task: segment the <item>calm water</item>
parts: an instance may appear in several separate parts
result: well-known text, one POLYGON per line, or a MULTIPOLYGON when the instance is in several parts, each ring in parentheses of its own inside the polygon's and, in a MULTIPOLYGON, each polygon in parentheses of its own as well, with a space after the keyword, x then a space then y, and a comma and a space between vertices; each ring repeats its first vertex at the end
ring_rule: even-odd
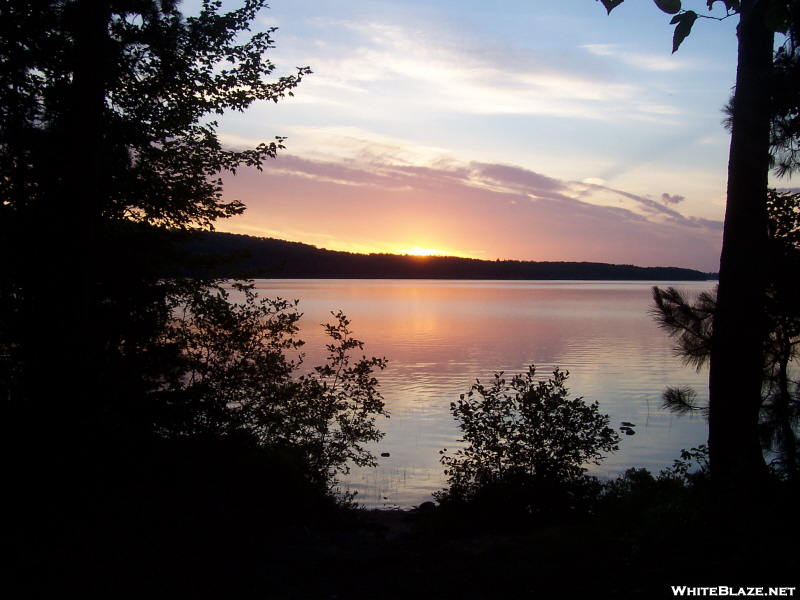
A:
POLYGON ((390 366, 377 376, 391 417, 378 423, 387 436, 373 448, 374 454, 389 453, 375 469, 356 469, 341 478, 342 486, 358 492, 358 501, 369 507, 410 507, 431 499, 429 494, 447 485, 438 460, 441 448, 456 448, 459 434, 448 406, 477 379, 490 380, 496 370, 515 375, 535 363, 539 375, 546 376, 557 366, 570 372, 568 383, 572 395, 599 402, 601 411, 610 415, 614 427, 626 420, 636 424, 636 435, 623 435, 619 451, 589 471, 600 476, 615 475, 632 466, 658 470, 672 464, 680 450, 706 442, 708 428, 702 419, 677 418, 660 409, 660 395, 666 385, 693 385, 701 399, 707 398, 708 372, 694 373, 673 356, 671 342, 648 315, 652 285, 674 285, 694 293, 713 288, 714 282, 667 283, 649 282, 547 282, 348 280, 260 280, 255 283, 261 296, 299 299, 302 317, 300 338, 305 340, 306 365, 321 364, 325 357, 323 323, 333 322, 330 312, 341 310, 349 317, 354 336, 364 342, 367 356, 386 356, 390 366))

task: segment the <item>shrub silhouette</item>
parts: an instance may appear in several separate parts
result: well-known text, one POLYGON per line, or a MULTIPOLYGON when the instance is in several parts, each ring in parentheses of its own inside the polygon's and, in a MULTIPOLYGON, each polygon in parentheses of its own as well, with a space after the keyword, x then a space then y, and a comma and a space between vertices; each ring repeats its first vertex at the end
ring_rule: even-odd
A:
POLYGON ((299 376, 303 356, 299 351, 303 344, 296 336, 300 317, 296 301, 258 298, 251 283, 232 284, 243 300, 232 302, 227 291, 221 287, 196 289, 193 295, 176 298, 175 315, 160 341, 162 346, 173 347, 178 356, 170 377, 161 379, 153 393, 160 410, 157 421, 165 437, 220 436, 240 435, 256 440, 257 445, 277 456, 288 453, 303 462, 305 472, 313 482, 335 490, 337 474, 347 472, 350 464, 365 466, 376 465, 376 459, 365 445, 379 440, 384 436, 375 424, 378 417, 388 417, 374 372, 385 368, 386 358, 355 358, 351 352, 363 350, 363 343, 352 336, 350 322, 341 312, 333 314, 336 323, 326 325, 328 360, 299 376))
POLYGON ((569 399, 565 383, 569 373, 556 369, 548 380, 535 380, 535 366, 531 366, 524 375, 516 375, 508 383, 499 372, 489 386, 477 382, 457 402, 451 403, 451 413, 459 420, 465 446, 450 454, 447 449, 442 451, 440 460, 448 477, 449 488, 435 494, 435 498, 446 508, 475 513, 483 522, 500 520, 510 524, 521 520, 534 522, 575 511, 590 494, 600 488, 599 482, 585 475, 585 463, 599 464, 605 452, 613 452, 618 448, 619 436, 609 425, 609 417, 600 413, 598 403, 587 404, 582 398, 569 399))

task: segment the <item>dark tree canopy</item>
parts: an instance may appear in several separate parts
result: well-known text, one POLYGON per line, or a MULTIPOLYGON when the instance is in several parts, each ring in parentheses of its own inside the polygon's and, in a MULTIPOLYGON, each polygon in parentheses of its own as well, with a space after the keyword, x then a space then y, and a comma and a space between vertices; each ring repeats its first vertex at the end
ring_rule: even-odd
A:
POLYGON ((350 357, 363 343, 353 338, 344 314, 325 329, 331 338, 328 361, 302 377, 297 372, 302 361, 296 323, 300 316, 294 301, 258 299, 248 284, 232 285, 243 300, 234 303, 213 270, 218 259, 198 256, 185 248, 200 230, 212 230, 215 221, 242 213, 243 203, 222 198, 222 176, 244 166, 258 168, 282 148, 282 137, 246 150, 225 148, 217 135, 216 115, 287 97, 310 71, 306 66, 279 78, 266 55, 273 46, 273 29, 249 35, 249 27, 265 0, 242 0, 239 8, 222 14, 220 0, 205 0, 198 16, 184 16, 172 0, 0 0, 0 383, 3 417, 18 427, 4 442, 26 456, 12 478, 34 507, 48 479, 71 479, 64 486, 81 497, 104 483, 104 473, 119 467, 115 459, 130 461, 167 439, 240 448, 245 456, 255 448, 326 493, 333 491, 336 473, 375 461, 363 444, 381 439, 375 417, 386 415, 373 372, 384 368, 385 360, 350 357), (205 277, 186 277, 203 269, 205 277))
POLYGON ((248 150, 222 147, 214 117, 229 111, 243 111, 258 101, 277 101, 290 95, 310 69, 300 67, 294 74, 278 77, 268 55, 275 29, 249 34, 249 24, 266 4, 263 0, 242 0, 239 8, 223 14, 218 0, 205 0, 198 16, 184 16, 174 0, 0 0, 0 310, 0 369, 4 409, 32 413, 14 418, 40 423, 53 439, 66 422, 96 432, 112 426, 147 430, 153 426, 153 401, 143 396, 177 373, 173 348, 160 344, 176 306, 210 282, 180 278, 189 260, 182 246, 186 239, 166 232, 212 229, 215 221, 244 211, 241 201, 222 199, 222 176, 242 166, 258 167, 282 148, 280 136, 248 150))
POLYGON ((98 202, 95 208, 103 218, 121 218, 174 227, 209 226, 217 219, 240 213, 244 208, 239 201, 223 202, 219 174, 242 165, 259 167, 264 159, 275 156, 282 138, 241 152, 221 148, 212 117, 231 110, 242 111, 259 100, 277 101, 293 91, 308 70, 301 67, 296 75, 266 81, 276 67, 264 56, 273 45, 272 30, 258 33, 242 43, 239 38, 259 10, 266 6, 264 0, 247 0, 242 7, 228 14, 219 14, 220 2, 206 0, 198 17, 184 17, 173 2, 119 0, 104 2, 79 1, 42 1, 26 3, 5 1, 0 5, 3 51, 0 57, 0 163, 3 175, 0 190, 4 212, 19 212, 57 203, 47 196, 62 196, 68 175, 57 165, 68 164, 78 142, 74 137, 96 122, 99 151, 97 170, 98 202), (99 113, 87 115, 91 121, 73 122, 85 112, 84 102, 98 98, 99 113), (89 28, 93 18, 100 23, 99 30, 89 28))

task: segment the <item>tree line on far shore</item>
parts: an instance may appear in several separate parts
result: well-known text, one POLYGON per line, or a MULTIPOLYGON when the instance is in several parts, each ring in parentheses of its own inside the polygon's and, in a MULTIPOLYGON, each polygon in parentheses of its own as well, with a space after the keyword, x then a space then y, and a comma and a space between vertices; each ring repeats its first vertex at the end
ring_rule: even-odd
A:
POLYGON ((193 252, 202 255, 226 255, 234 259, 221 273, 233 276, 323 279, 327 278, 402 279, 543 280, 640 280, 663 281, 698 281, 715 279, 717 274, 676 267, 645 267, 594 262, 529 261, 515 260, 486 260, 448 256, 421 256, 381 253, 361 254, 321 249, 311 245, 274 239, 219 232, 204 232, 192 246, 193 252))

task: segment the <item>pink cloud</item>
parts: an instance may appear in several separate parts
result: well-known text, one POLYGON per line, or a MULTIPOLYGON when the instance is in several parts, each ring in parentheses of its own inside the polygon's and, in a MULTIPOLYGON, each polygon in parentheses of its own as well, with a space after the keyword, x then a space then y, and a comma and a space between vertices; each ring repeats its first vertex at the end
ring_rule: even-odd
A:
POLYGON ((672 204, 678 204, 684 200, 685 200, 685 197, 676 194, 671 196, 667 193, 662 193, 661 198, 662 203, 666 206, 672 204))

